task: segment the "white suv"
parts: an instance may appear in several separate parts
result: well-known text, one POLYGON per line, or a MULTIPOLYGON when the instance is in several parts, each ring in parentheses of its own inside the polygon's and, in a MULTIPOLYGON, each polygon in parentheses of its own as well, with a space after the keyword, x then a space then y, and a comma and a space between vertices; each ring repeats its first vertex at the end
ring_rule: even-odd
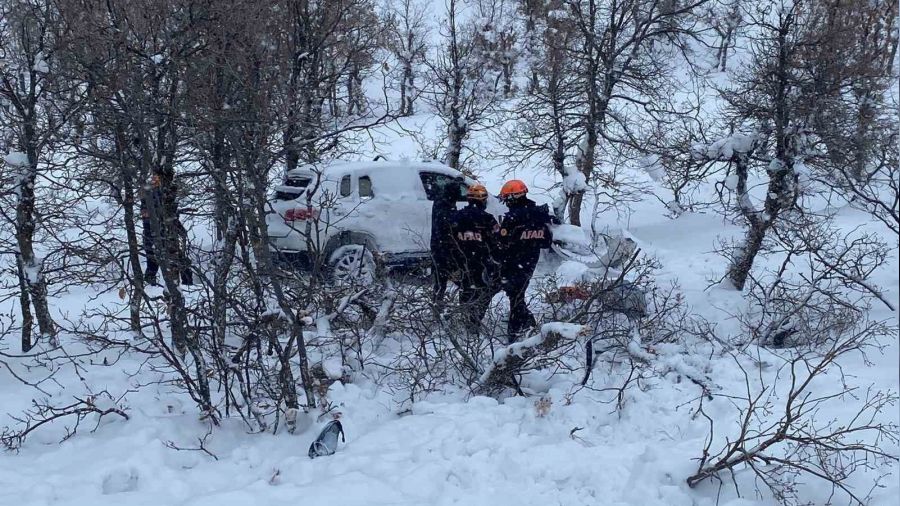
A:
MULTIPOLYGON (((434 198, 445 186, 458 195, 457 202, 465 202, 466 187, 474 182, 458 171, 435 162, 373 161, 369 162, 340 162, 314 167, 297 168, 287 173, 283 184, 276 187, 267 221, 270 247, 282 257, 308 266, 313 258, 321 258, 335 278, 372 278, 377 262, 387 267, 414 264, 429 259, 432 207, 434 198)), ((492 197, 488 209, 495 214, 500 214, 504 208, 492 197)))

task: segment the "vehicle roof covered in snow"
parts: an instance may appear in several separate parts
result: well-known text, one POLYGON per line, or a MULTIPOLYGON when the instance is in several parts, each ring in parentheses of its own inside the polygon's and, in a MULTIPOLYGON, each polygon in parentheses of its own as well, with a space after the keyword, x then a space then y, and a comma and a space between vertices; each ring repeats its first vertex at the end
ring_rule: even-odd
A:
POLYGON ((305 165, 287 172, 287 177, 303 176, 320 170, 325 177, 343 174, 356 174, 363 173, 376 174, 394 171, 419 171, 424 170, 462 177, 462 173, 435 161, 420 161, 402 160, 398 161, 388 160, 379 160, 377 161, 354 161, 350 162, 344 161, 328 162, 316 165, 305 165))

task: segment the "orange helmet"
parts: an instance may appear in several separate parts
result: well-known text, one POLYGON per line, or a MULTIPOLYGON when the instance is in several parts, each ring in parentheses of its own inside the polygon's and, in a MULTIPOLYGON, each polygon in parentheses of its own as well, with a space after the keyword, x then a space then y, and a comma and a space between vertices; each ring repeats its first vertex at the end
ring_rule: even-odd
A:
POLYGON ((521 197, 528 193, 528 189, 524 182, 520 180, 510 180, 503 185, 500 192, 500 197, 504 199, 521 197))
POLYGON ((476 183, 469 186, 467 190, 467 199, 474 200, 483 201, 487 199, 488 195, 487 188, 486 190, 485 186, 479 183, 476 183))

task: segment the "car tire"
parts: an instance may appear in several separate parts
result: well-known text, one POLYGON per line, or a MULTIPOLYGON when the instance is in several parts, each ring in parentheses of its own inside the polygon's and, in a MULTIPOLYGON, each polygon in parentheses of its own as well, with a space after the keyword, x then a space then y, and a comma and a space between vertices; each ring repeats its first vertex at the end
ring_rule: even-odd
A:
POLYGON ((336 286, 368 286, 377 280, 379 271, 377 262, 370 249, 363 245, 352 244, 340 247, 332 253, 329 261, 330 271, 330 279, 336 286))

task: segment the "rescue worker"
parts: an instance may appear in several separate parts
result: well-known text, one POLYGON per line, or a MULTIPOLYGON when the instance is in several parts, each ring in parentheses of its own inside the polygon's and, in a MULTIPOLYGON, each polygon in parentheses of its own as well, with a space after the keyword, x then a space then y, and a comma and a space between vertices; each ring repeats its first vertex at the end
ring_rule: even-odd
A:
POLYGON ((476 183, 468 187, 467 192, 468 206, 452 214, 450 230, 453 241, 456 263, 459 269, 460 283, 459 301, 465 312, 465 328, 472 335, 477 335, 483 318, 497 289, 499 278, 499 264, 496 258, 499 253, 497 239, 499 225, 496 219, 486 211, 488 192, 484 186, 476 183))
POLYGON ((430 246, 432 258, 433 290, 433 301, 437 304, 442 302, 446 292, 448 282, 456 269, 453 253, 453 246, 450 231, 450 225, 452 214, 456 211, 457 193, 447 186, 438 187, 432 209, 432 216, 430 246))
POLYGON ((552 235, 549 225, 553 220, 546 205, 538 206, 526 196, 528 189, 524 182, 517 180, 510 180, 501 187, 500 197, 508 207, 508 211, 502 218, 500 223, 499 242, 501 250, 501 286, 510 300, 510 311, 508 325, 509 343, 515 342, 528 328, 534 328, 537 324, 525 301, 526 292, 540 256, 540 250, 549 248, 552 242, 552 235))
MULTIPOLYGON (((152 218, 154 214, 158 217, 159 232, 165 233, 164 225, 166 214, 164 210, 165 204, 161 187, 161 180, 159 175, 153 174, 149 184, 144 186, 141 211, 143 230, 143 242, 146 265, 144 273, 144 280, 147 285, 158 285, 157 275, 159 268, 157 260, 158 248, 164 247, 164 237, 157 237, 152 218)), ((187 233, 178 216, 178 211, 176 207, 171 223, 175 228, 178 235, 176 243, 169 252, 169 257, 175 264, 179 271, 182 284, 187 285, 193 285, 193 278, 186 252, 187 233)))
POLYGON ((142 232, 143 244, 145 255, 144 283, 150 285, 158 285, 157 275, 159 266, 156 260, 155 245, 155 237, 151 220, 151 213, 153 209, 161 209, 162 203, 162 193, 160 187, 160 180, 159 175, 151 175, 150 184, 144 186, 143 191, 143 196, 141 204, 142 232))

